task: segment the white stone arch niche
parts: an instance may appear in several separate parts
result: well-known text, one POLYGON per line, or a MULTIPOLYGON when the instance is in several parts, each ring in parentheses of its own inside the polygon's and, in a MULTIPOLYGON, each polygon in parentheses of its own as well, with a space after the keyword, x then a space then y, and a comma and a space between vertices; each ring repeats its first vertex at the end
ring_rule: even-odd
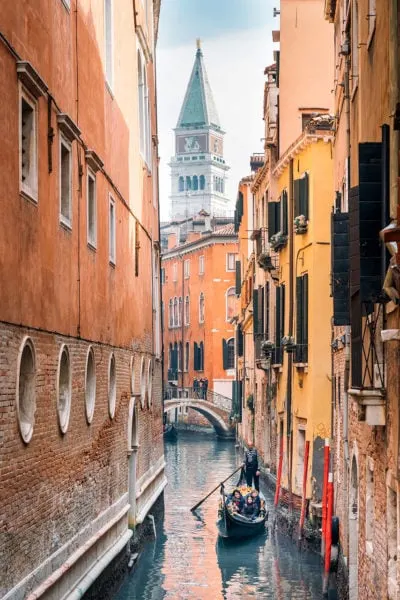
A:
POLYGON ((351 455, 350 470, 349 504, 348 508, 349 526, 348 530, 349 534, 349 597, 353 600, 358 600, 358 558, 359 536, 359 462, 358 447, 354 441, 351 455))
POLYGON ((29 336, 25 336, 20 345, 17 361, 16 396, 16 410, 20 434, 25 444, 29 443, 32 437, 35 422, 36 402, 36 353, 33 341, 29 336))

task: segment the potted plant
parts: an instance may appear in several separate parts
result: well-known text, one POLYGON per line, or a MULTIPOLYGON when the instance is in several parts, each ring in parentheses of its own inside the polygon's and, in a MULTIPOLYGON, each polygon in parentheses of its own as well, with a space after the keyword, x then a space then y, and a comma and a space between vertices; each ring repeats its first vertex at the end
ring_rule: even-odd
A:
POLYGON ((284 336, 281 341, 282 345, 284 349, 287 353, 292 353, 294 352, 296 348, 296 344, 295 339, 293 336, 284 336))
POLYGON ((249 394, 246 401, 247 407, 251 412, 254 412, 254 399, 253 394, 249 394))
POLYGON ((297 234, 302 234, 307 232, 308 228, 308 222, 307 218, 303 215, 300 215, 294 218, 294 232, 297 234))
POLYGON ((273 268, 273 265, 271 257, 268 253, 260 253, 257 260, 259 266, 265 270, 269 270, 273 268))
POLYGON ((264 340, 261 345, 261 349, 263 354, 267 357, 270 357, 275 347, 275 344, 270 340, 264 340))
POLYGON ((287 239, 287 235, 285 235, 281 232, 279 232, 271 236, 270 240, 270 244, 274 251, 278 251, 286 245, 287 239))

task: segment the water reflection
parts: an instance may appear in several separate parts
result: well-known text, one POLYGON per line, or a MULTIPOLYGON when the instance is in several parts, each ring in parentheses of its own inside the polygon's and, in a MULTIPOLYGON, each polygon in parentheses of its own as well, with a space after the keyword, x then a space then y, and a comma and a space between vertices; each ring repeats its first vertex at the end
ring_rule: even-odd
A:
MULTIPOLYGON (((211 496, 193 516, 190 512, 190 507, 234 470, 239 459, 236 455, 234 445, 227 442, 219 442, 210 435, 180 434, 178 443, 166 445, 167 474, 169 480, 165 500, 165 519, 159 526, 156 540, 148 545, 141 556, 136 570, 124 583, 115 600, 159 600, 163 599, 184 600, 232 600, 240 597, 248 599, 257 598, 280 600, 318 600, 322 597, 320 564, 317 556, 307 553, 299 553, 290 540, 267 528, 266 533, 255 538, 238 543, 218 538, 216 525, 218 494, 211 496)), ((273 500, 269 493, 263 489, 270 507, 273 500)), ((235 474, 232 484, 238 478, 235 474)))

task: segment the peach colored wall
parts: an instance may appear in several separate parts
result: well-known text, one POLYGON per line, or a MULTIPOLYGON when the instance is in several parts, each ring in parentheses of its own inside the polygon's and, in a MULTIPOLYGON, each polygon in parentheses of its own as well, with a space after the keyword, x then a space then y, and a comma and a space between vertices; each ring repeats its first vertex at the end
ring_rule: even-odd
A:
POLYGON ((332 26, 324 20, 324 0, 281 0, 280 43, 282 50, 280 57, 279 93, 280 155, 282 155, 302 131, 302 124, 300 108, 332 109, 333 103, 332 87, 334 62, 333 51, 333 35, 332 26))

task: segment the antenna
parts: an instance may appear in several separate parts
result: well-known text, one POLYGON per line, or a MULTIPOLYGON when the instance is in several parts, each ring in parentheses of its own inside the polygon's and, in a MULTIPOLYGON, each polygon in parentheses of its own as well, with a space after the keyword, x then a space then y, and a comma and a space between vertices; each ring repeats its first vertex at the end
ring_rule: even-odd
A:
POLYGON ((202 39, 198 38, 196 40, 196 45, 198 50, 202 49, 201 48, 201 40, 202 39))

